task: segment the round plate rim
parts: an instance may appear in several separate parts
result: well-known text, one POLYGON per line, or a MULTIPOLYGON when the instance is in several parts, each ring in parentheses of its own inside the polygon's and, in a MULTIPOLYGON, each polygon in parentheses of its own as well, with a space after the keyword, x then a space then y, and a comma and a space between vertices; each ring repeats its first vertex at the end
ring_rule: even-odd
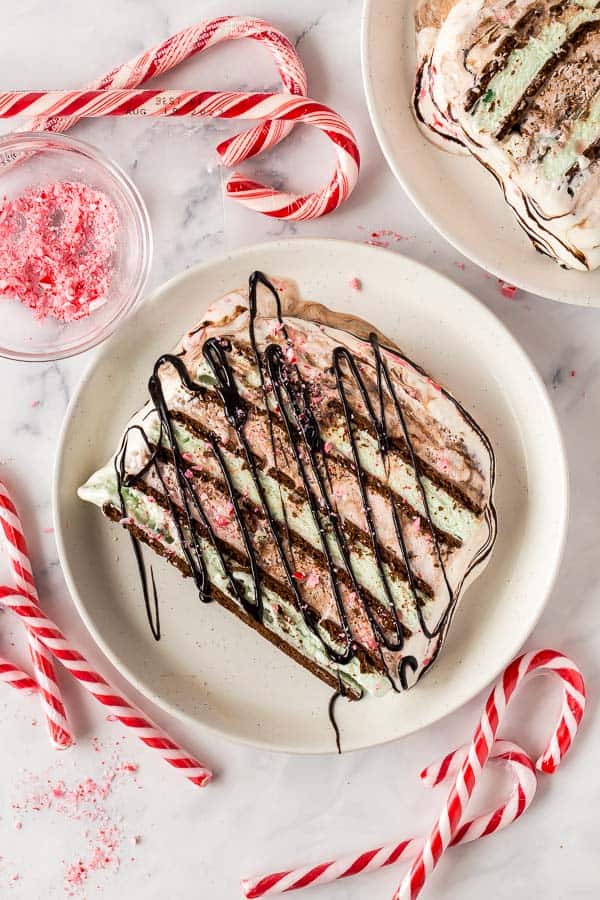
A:
MULTIPOLYGON (((560 472, 556 473, 557 491, 561 499, 560 519, 552 565, 547 573, 546 586, 540 597, 534 617, 530 620, 527 633, 520 633, 511 644, 511 650, 485 681, 459 695, 442 713, 436 714, 426 721, 408 728, 399 735, 374 741, 364 740, 343 751, 347 753, 384 745, 408 736, 445 718, 466 704, 490 684, 519 651, 537 624, 546 606, 556 580, 563 556, 567 534, 570 501, 568 467, 564 441, 556 413, 540 375, 526 351, 499 318, 472 293, 431 267, 388 249, 335 238, 287 238, 240 247, 220 256, 208 259, 180 272, 162 284, 134 311, 124 324, 129 327, 150 308, 159 306, 162 298, 185 280, 196 277, 204 270, 226 264, 239 256, 273 252, 298 243, 348 247, 352 246, 368 255, 387 255, 398 258, 405 265, 434 276, 453 290, 461 292, 513 347, 529 370, 533 383, 544 403, 544 415, 555 439, 560 472)), ((145 684, 113 650, 96 628, 82 600, 70 567, 60 513, 60 484, 62 468, 72 418, 87 384, 119 336, 116 332, 99 347, 72 394, 61 426, 55 457, 52 482, 52 511, 55 536, 60 564, 73 603, 95 645, 121 676, 148 700, 177 719, 195 727, 202 726, 215 734, 242 745, 271 751, 310 756, 335 754, 337 750, 328 748, 301 747, 281 741, 276 744, 257 735, 252 739, 216 725, 179 707, 145 684)))
MULTIPOLYGON (((563 287, 552 288, 546 285, 542 288, 523 271, 511 271, 510 275, 488 260, 478 255, 476 248, 445 229, 438 221, 434 206, 414 188, 396 157, 393 141, 387 136, 384 115, 380 109, 380 104, 371 71, 369 29, 378 4, 382 0, 364 0, 361 18, 361 64, 364 89, 370 120, 380 148, 391 171, 411 201, 428 223, 450 244, 472 262, 501 280, 512 284, 521 289, 558 302, 579 306, 596 307, 600 306, 600 292, 594 289, 594 284, 591 280, 586 294, 576 290, 567 290, 563 287)), ((559 271, 559 264, 546 259, 549 266, 555 267, 559 271)), ((594 272, 576 273, 594 279, 594 272)), ((443 149, 437 148, 439 153, 444 153, 443 149)), ((414 129, 418 127, 414 121, 414 129)))

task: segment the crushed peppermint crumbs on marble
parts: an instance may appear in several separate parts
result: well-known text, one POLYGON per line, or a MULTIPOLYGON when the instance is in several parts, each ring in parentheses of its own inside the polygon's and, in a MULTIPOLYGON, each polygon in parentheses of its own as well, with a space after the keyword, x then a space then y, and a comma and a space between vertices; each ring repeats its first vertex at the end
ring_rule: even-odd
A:
POLYGON ((69 322, 87 317, 106 302, 111 282, 119 223, 118 213, 111 199, 104 193, 78 182, 58 182, 31 188, 15 199, 0 199, 0 298, 17 298, 33 311, 34 318, 42 320, 49 316, 63 322, 69 322))
MULTIPOLYGON (((141 843, 142 837, 128 829, 121 816, 114 812, 114 794, 124 779, 133 779, 134 786, 139 787, 136 777, 138 764, 123 761, 120 756, 120 741, 116 741, 109 752, 94 738, 93 748, 104 755, 98 762, 100 773, 70 782, 65 774, 65 764, 57 761, 46 772, 38 773, 24 770, 13 789, 12 810, 20 817, 14 820, 14 828, 24 836, 19 840, 30 842, 40 827, 45 831, 61 822, 73 822, 80 836, 73 858, 62 858, 62 878, 65 897, 87 898, 93 879, 95 891, 102 887, 97 878, 117 873, 125 856, 131 862, 135 861, 127 847, 141 843)), ((9 883, 18 880, 27 888, 28 871, 16 872, 3 875, 9 883)), ((2 894, 2 874, 0 870, 0 894, 2 894)))

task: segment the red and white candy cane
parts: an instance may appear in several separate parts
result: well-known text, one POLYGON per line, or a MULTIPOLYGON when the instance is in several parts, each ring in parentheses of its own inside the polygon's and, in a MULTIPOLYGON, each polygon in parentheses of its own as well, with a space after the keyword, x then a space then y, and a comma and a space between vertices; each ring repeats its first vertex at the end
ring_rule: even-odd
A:
MULTIPOLYGON (((51 656, 47 650, 37 639, 35 635, 28 631, 28 642, 40 698, 43 705, 51 742, 58 750, 70 747, 73 741, 69 731, 65 709, 53 665, 51 656)), ((0 530, 4 535, 6 551, 10 561, 16 585, 36 602, 38 598, 23 529, 16 509, 4 484, 0 480, 0 530)))
POLYGON ((110 685, 87 661, 84 656, 71 646, 56 625, 46 616, 30 594, 4 586, 0 586, 0 603, 11 609, 23 619, 29 629, 39 640, 65 667, 94 698, 104 706, 108 718, 117 720, 133 731, 145 745, 157 751, 165 761, 195 785, 202 787, 208 784, 212 777, 211 771, 175 743, 169 736, 138 710, 126 699, 115 691, 110 685))
POLYGON ((36 691, 38 687, 37 682, 27 674, 23 672, 6 659, 0 658, 0 681, 9 685, 16 689, 31 693, 36 691))
MULTIPOLYGON (((414 837, 367 851, 355 856, 350 856, 299 869, 285 871, 242 881, 242 890, 248 900, 294 891, 305 887, 321 885, 377 870, 415 857, 424 847, 425 837, 414 837)), ((467 843, 501 830, 520 817, 529 806, 535 795, 537 784, 535 766, 527 754, 515 743, 500 740, 495 743, 489 761, 509 766, 514 782, 509 798, 490 813, 478 816, 463 826, 453 839, 452 845, 467 843)), ((428 786, 435 786, 446 781, 458 771, 468 754, 469 746, 465 745, 449 754, 439 763, 425 769, 420 777, 428 786)))
MULTIPOLYGON (((307 95, 307 77, 302 63, 293 45, 283 33, 260 19, 231 16, 224 16, 199 23, 181 31, 93 82, 88 88, 101 90, 109 88, 133 89, 152 79, 165 73, 195 55, 222 42, 246 38, 259 42, 270 52, 276 65, 285 91, 295 95, 307 95)), ((293 127, 293 122, 268 120, 244 133, 228 139, 216 148, 223 164, 229 168, 273 146, 287 136, 293 127)), ((38 116, 27 130, 62 132, 74 125, 81 118, 76 112, 67 117, 38 116)))
POLYGON ((237 173, 232 174, 226 185, 227 194, 247 207, 273 217, 290 220, 307 220, 327 214, 344 202, 354 188, 359 174, 360 158, 354 134, 346 122, 331 109, 311 99, 283 94, 259 93, 138 90, 102 90, 42 92, 0 92, 0 119, 24 114, 35 115, 93 117, 140 115, 150 117, 189 117, 266 120, 305 124, 318 128, 333 142, 337 158, 334 174, 322 190, 302 196, 297 196, 275 190, 237 173))
POLYGON ((506 710, 517 689, 534 674, 549 673, 558 678, 563 688, 563 702, 560 717, 547 748, 537 761, 536 768, 542 772, 551 774, 556 771, 572 744, 585 710, 585 684, 579 668, 570 660, 555 650, 542 650, 524 654, 511 663, 489 697, 466 758, 461 766, 443 811, 431 832, 424 847, 393 896, 393 900, 416 900, 426 881, 457 834, 467 805, 490 755, 499 728, 506 710))

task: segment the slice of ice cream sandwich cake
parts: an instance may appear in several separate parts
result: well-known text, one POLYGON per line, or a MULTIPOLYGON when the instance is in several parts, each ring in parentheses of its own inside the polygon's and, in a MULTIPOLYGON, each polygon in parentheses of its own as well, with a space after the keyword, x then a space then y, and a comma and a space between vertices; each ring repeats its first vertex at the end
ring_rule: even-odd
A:
POLYGON ((411 687, 438 657, 464 584, 480 571, 494 544, 496 525, 493 503, 494 457, 489 441, 468 412, 444 389, 364 321, 300 300, 290 282, 252 274, 248 289, 239 289, 216 301, 173 351, 159 357, 149 378, 149 401, 129 422, 114 457, 79 489, 80 498, 98 505, 109 518, 129 529, 138 557, 149 620, 156 638, 160 638, 159 599, 146 578, 141 544, 145 544, 194 581, 202 602, 216 601, 332 687, 353 698, 411 687))

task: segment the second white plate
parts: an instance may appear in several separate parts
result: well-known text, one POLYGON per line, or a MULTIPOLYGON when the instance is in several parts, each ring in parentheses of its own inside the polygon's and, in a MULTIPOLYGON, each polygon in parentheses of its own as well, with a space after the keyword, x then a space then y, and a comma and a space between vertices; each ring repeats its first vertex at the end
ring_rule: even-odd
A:
POLYGON ((290 240, 243 249, 221 259, 204 263, 171 281, 138 310, 98 354, 70 404, 59 445, 54 484, 55 527, 62 567, 77 607, 101 649, 137 688, 168 710, 211 727, 232 738, 267 748, 297 752, 335 752, 335 743, 326 712, 331 691, 219 606, 200 604, 194 586, 161 560, 153 559, 161 600, 163 639, 157 645, 149 631, 128 535, 75 495, 78 486, 113 453, 125 423, 146 398, 146 384, 155 360, 195 322, 214 298, 245 283, 253 268, 295 279, 303 296, 369 319, 453 391, 488 433, 497 454, 499 539, 488 569, 465 594, 439 662, 415 688, 404 694, 338 705, 343 748, 349 750, 390 741, 438 720, 471 698, 491 681, 520 648, 540 615, 553 583, 562 550, 567 514, 567 478, 562 443, 552 408, 540 378, 514 339, 490 312, 466 292, 434 272, 396 254, 365 245, 323 240, 290 240), (362 292, 353 291, 349 283, 354 276, 362 280, 362 292))
POLYGON ((419 210, 444 237, 468 258, 508 283, 548 298, 580 305, 600 306, 600 271, 586 273, 562 270, 556 263, 536 252, 505 202, 493 178, 474 159, 447 153, 430 143, 416 124, 412 109, 416 67, 412 0, 364 0, 362 32, 362 58, 364 82, 371 119, 381 147, 393 172, 419 210))

